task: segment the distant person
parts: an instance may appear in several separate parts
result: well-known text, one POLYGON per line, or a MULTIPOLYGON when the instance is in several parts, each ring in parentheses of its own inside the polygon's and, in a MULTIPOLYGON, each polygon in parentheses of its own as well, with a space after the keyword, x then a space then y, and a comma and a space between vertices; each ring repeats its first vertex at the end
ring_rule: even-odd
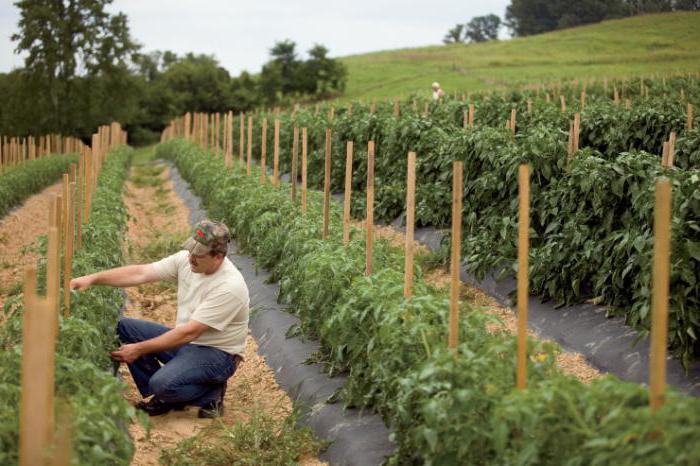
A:
POLYGON ((438 82, 433 82, 432 85, 432 97, 434 101, 438 101, 441 100, 444 95, 444 92, 441 88, 438 82))
POLYGON ((226 256, 230 234, 225 223, 204 220, 195 225, 193 235, 181 246, 185 249, 154 263, 124 266, 73 279, 69 286, 74 290, 84 290, 93 285, 128 287, 163 280, 178 282, 176 327, 172 329, 158 323, 130 318, 119 319, 117 330, 122 346, 110 354, 113 360, 127 363, 135 383, 144 399, 135 406, 154 417, 190 405, 200 407, 199 417, 208 418, 220 416, 223 412, 223 399, 227 381, 235 372, 244 352, 249 320, 249 295, 247 286, 240 272, 226 256))

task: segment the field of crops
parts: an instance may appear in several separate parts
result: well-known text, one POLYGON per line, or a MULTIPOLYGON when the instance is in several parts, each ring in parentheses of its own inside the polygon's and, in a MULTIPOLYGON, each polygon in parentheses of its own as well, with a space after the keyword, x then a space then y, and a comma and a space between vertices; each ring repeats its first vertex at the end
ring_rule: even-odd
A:
MULTIPOLYGON (((383 239, 368 241, 365 228, 349 227, 340 203, 328 202, 324 194, 352 189, 349 210, 357 220, 364 220, 370 198, 374 220, 401 225, 406 219, 408 153, 416 152, 415 224, 446 229, 454 219, 453 163, 463 163, 463 183, 456 189, 461 200, 461 256, 467 269, 478 277, 513 274, 518 270, 519 166, 529 165, 529 289, 533 295, 562 304, 596 301, 643 333, 651 328, 656 180, 669 179, 672 190, 668 349, 686 364, 700 357, 700 117, 700 76, 693 74, 639 80, 558 83, 509 92, 466 95, 429 103, 418 98, 337 106, 330 104, 244 115, 188 114, 175 120, 164 132, 155 157, 171 161, 202 201, 209 217, 223 220, 232 229, 237 247, 280 282, 279 298, 301 322, 290 334, 321 343, 316 358, 331 376, 342 372, 349 378, 333 400, 380 415, 397 446, 386 464, 689 465, 700 463, 700 401, 670 388, 652 410, 648 388, 607 375, 585 384, 557 365, 558 345, 534 338, 527 338, 527 389, 516 390, 517 338, 505 331, 493 331, 494 315, 463 302, 455 325, 460 340, 450 349, 451 296, 423 280, 430 270, 449 261, 449 234, 439 252, 417 256, 410 275, 411 293, 406 293, 406 251, 383 239), (348 140, 354 143, 352 167, 346 167, 348 140), (279 174, 290 174, 296 183, 278 183, 279 174)), ((55 358, 56 421, 71 418, 73 461, 79 464, 129 464, 135 449, 126 427, 137 415, 123 396, 124 385, 112 375, 108 352, 116 346, 114 328, 125 298, 117 288, 94 288, 79 294, 68 293, 66 278, 121 265, 128 214, 122 197, 132 155, 118 126, 93 137, 93 150, 75 145, 76 153, 49 156, 45 139, 36 147, 9 139, 3 147, 0 210, 4 214, 63 175, 65 203, 56 201, 47 238, 41 239, 37 286, 59 314, 55 358)), ((0 328, 0 399, 0 464, 16 464, 26 447, 27 411, 19 408, 26 396, 22 346, 28 337, 27 302, 39 305, 30 283, 8 294, 0 328)), ((52 403, 50 421, 41 431, 51 440, 54 417, 52 403)), ((170 452, 171 464, 183 464, 170 452)))
MULTIPOLYGON (((308 108, 238 117, 235 126, 233 116, 185 115, 164 132, 164 141, 179 135, 198 144, 178 139, 160 145, 159 155, 174 160, 212 214, 225 219, 234 230, 238 244, 281 281, 281 297, 301 319, 301 333, 319 340, 330 371, 350 374, 341 395, 346 405, 370 408, 382 415, 399 447, 390 464, 694 464, 700 460, 700 452, 690 447, 698 425, 696 399, 669 391, 663 409, 650 412, 646 388, 607 376, 588 385, 561 373, 553 361, 556 350, 551 344, 529 341, 528 390, 514 392, 515 338, 487 331, 489 317, 476 309, 464 310, 459 325, 460 341, 456 355, 447 349, 448 297, 417 280, 412 298, 404 296, 404 252, 381 240, 374 244, 372 275, 365 274, 367 242, 361 231, 355 229, 348 244, 344 244, 341 206, 330 205, 329 237, 321 240, 324 212, 322 195, 311 190, 306 210, 290 198, 290 185, 265 183, 258 166, 274 165, 268 151, 276 153, 275 173, 305 173, 310 189, 322 189, 327 178, 334 193, 344 191, 346 141, 353 141, 352 210, 357 218, 365 217, 368 141, 375 142, 374 200, 376 217, 389 223, 405 212, 407 152, 417 152, 416 221, 421 225, 447 226, 452 218, 451 185, 453 160, 464 162, 462 253, 468 268, 478 275, 496 272, 511 273, 516 269, 518 216, 518 165, 528 163, 531 169, 530 240, 530 290, 537 295, 563 303, 596 300, 641 330, 650 328, 655 180, 663 176, 671 180, 673 196, 668 344, 675 355, 687 362, 698 357, 697 335, 700 330, 700 135, 694 111, 700 102, 700 82, 695 75, 641 81, 577 83, 502 94, 483 94, 428 104, 415 100, 308 108), (290 161, 308 159, 307 168, 292 167, 290 161), (308 141, 294 141, 294 135, 306 132, 308 141), (301 147, 306 156, 293 155, 301 147)), ((413 274, 422 277, 419 264, 413 274)))
MULTIPOLYGON (((345 141, 354 141, 352 211, 361 219, 365 210, 367 141, 376 143, 374 218, 391 223, 405 211, 407 152, 417 152, 416 224, 447 227, 451 217, 452 160, 463 160, 465 169, 463 207, 463 253, 469 270, 481 277, 489 273, 506 273, 514 271, 517 232, 517 165, 526 161, 532 168, 530 287, 534 294, 566 304, 593 299, 610 306, 611 312, 624 315, 630 325, 643 329, 650 327, 649 290, 651 263, 653 190, 656 178, 662 174, 672 178, 674 189, 670 345, 675 354, 687 361, 698 353, 697 336, 700 331, 700 284, 697 277, 700 266, 700 132, 696 110, 700 101, 700 81, 695 75, 653 80, 583 83, 502 94, 485 94, 428 104, 416 100, 341 107, 310 108, 282 114, 259 114, 253 118, 252 145, 237 152, 261 156, 261 122, 279 119, 280 171, 290 172, 293 126, 308 128, 308 187, 323 189, 326 128, 332 129, 331 191, 342 192, 345 172, 345 141), (673 138, 673 169, 662 165, 664 143, 673 138), (570 123, 581 116, 576 151, 570 150, 570 123), (507 129, 515 109, 515 130, 507 129), (468 125, 471 105, 473 126, 468 125)), ((266 149, 274 146, 273 131, 266 133, 266 149)), ((235 154, 233 138, 240 138, 238 127, 229 140, 235 154)))

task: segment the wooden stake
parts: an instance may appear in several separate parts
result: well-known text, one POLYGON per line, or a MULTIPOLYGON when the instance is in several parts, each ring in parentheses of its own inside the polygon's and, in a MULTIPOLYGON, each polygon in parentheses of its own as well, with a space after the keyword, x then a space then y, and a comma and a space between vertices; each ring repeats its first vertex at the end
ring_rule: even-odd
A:
POLYGON ((266 167, 266 160, 267 138, 267 119, 265 118, 262 125, 262 133, 260 166, 261 171, 260 176, 260 183, 265 184, 267 176, 266 167))
POLYGON ((573 122, 570 122, 569 129, 568 137, 567 154, 568 155, 567 160, 567 166, 569 165, 572 158, 573 158, 574 148, 574 126, 573 122))
POLYGON ((669 138, 668 144, 668 152, 667 165, 670 169, 674 164, 675 150, 676 132, 672 131, 669 138))
POLYGON ((529 165, 521 164, 519 168, 519 220, 518 224, 519 240, 518 252, 517 295, 518 317, 516 385, 518 389, 525 389, 526 385, 527 352, 528 293, 528 264, 529 242, 529 199, 530 195, 529 182, 529 165))
POLYGON ((84 155, 79 158, 77 181, 76 203, 77 219, 76 250, 80 250, 82 245, 82 224, 83 214, 84 192, 85 157, 84 155))
POLYGON ((415 176, 416 156, 416 152, 409 152, 408 157, 406 203, 406 223, 405 246, 405 263, 404 286, 404 296, 408 298, 412 296, 413 275, 414 269, 413 265, 414 247, 415 204, 415 176))
POLYGON ((581 92, 580 97, 580 111, 581 111, 585 108, 586 98, 586 92, 584 88, 581 92))
POLYGON ((375 151, 375 145, 374 141, 368 141, 368 148, 367 175, 367 188, 366 195, 367 197, 366 206, 366 269, 365 273, 368 277, 372 274, 373 242, 374 210, 373 212, 374 198, 374 173, 375 151))
POLYGON ((456 350, 458 344, 459 330, 459 296, 461 284, 460 273, 461 237, 463 182, 463 163, 460 161, 453 162, 452 215, 451 259, 451 277, 448 348, 456 350))
POLYGON ((253 127, 252 122, 252 116, 248 116, 248 121, 247 146, 247 158, 246 175, 251 177, 252 171, 252 131, 253 127))
POLYGON ((244 158, 245 140, 245 118, 242 112, 239 115, 240 122, 239 123, 239 161, 242 166, 244 158))
POLYGON ((527 99, 527 110, 528 114, 531 114, 532 112, 532 99, 527 99))
POLYGON ((566 104, 565 97, 562 95, 560 95, 561 111, 561 112, 565 112, 566 110, 566 104))
POLYGON ((274 136, 273 159, 273 184, 275 187, 279 187, 279 150, 280 128, 280 119, 275 119, 274 124, 274 136))
POLYGON ((345 191, 344 193, 343 216, 343 245, 348 245, 350 238, 350 217, 351 203, 352 181, 352 176, 353 170, 352 166, 353 154, 353 141, 348 141, 346 151, 345 191))
POLYGON ((663 406, 665 398, 666 361, 669 279, 670 270, 671 224, 671 185, 669 179, 663 178, 656 181, 656 199, 654 215, 654 250, 652 287, 652 317, 649 384, 650 394, 649 399, 651 411, 655 411, 663 406))
POLYGON ((474 126, 475 109, 474 104, 469 104, 469 115, 468 119, 469 127, 473 128, 474 126))
POLYGON ((322 239, 327 239, 329 226, 330 195, 331 169, 331 137, 332 135, 330 127, 326 129, 325 150, 325 160, 324 183, 323 215, 323 222, 322 239))
POLYGON ((514 136, 516 132, 516 117, 517 111, 514 107, 511 111, 510 122, 510 128, 513 134, 514 136))
POLYGON ((690 102, 687 105, 687 114, 686 129, 691 130, 693 129, 693 122, 694 124, 693 117, 693 106, 690 102))
POLYGON ((291 198, 292 202, 296 202, 296 193, 297 173, 298 145, 298 140, 299 136, 298 127, 294 125, 293 130, 292 155, 291 166, 291 174, 290 172, 291 180, 291 198))
POLYGON ((668 167, 669 142, 667 141, 665 141, 664 143, 663 141, 662 159, 661 163, 662 167, 668 167))
MULTIPOLYGON (((20 412, 19 419, 19 466, 32 466, 46 464, 46 453, 52 442, 54 425, 55 345, 56 334, 54 324, 56 303, 50 296, 46 300, 37 294, 36 267, 29 267, 25 270, 24 279, 23 350, 22 355, 20 412)), ((49 227, 49 242, 52 239, 55 247, 58 232, 56 227, 49 227)))
POLYGON ((579 148, 580 128, 580 113, 576 113, 574 116, 574 122, 573 145, 573 151, 574 153, 578 152, 579 148))
POLYGON ((307 207, 307 128, 303 126, 302 131, 302 179, 301 202, 302 214, 306 213, 307 207))

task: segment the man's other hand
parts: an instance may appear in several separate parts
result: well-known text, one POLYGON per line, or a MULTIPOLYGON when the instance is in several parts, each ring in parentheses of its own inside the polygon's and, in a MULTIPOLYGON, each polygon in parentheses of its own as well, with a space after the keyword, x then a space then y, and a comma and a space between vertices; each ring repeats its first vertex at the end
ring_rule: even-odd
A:
POLYGON ((119 349, 110 353, 111 358, 115 361, 124 362, 128 364, 132 363, 142 355, 142 353, 139 348, 137 344, 125 344, 127 345, 122 345, 119 349))

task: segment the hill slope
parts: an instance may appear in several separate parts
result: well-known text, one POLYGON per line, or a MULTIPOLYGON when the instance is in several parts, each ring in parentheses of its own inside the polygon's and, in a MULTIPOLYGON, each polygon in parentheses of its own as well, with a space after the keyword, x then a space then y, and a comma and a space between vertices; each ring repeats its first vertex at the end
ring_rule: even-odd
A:
POLYGON ((626 18, 523 38, 478 44, 457 44, 379 52, 342 58, 349 71, 346 93, 342 100, 402 96, 418 92, 428 94, 432 81, 439 81, 446 92, 462 92, 564 79, 636 76, 657 73, 666 74, 679 71, 700 71, 700 12, 679 12, 626 18))

